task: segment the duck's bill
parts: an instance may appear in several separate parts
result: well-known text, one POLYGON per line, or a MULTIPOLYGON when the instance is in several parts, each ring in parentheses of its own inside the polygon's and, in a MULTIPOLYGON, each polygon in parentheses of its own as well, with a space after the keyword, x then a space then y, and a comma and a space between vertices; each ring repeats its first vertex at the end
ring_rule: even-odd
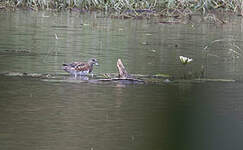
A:
POLYGON ((97 61, 95 64, 95 65, 99 65, 97 61))

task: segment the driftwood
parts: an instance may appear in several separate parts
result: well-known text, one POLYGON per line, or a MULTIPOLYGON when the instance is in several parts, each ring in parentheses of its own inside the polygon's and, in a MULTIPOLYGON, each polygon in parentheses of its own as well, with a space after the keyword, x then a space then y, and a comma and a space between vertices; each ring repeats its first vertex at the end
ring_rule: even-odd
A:
POLYGON ((118 77, 121 79, 125 79, 129 78, 130 75, 129 75, 124 66, 121 60, 122 59, 118 59, 117 63, 118 73, 118 77))
POLYGON ((114 78, 111 80, 117 81, 122 80, 128 82, 139 82, 144 83, 144 81, 139 79, 137 79, 133 77, 129 74, 128 73, 125 68, 121 60, 122 59, 118 59, 117 63, 118 73, 118 78, 114 78))
POLYGON ((146 83, 143 80, 137 79, 131 76, 126 70, 121 60, 122 59, 118 59, 117 64, 118 73, 118 77, 115 77, 107 79, 100 79, 97 81, 111 81, 125 83, 146 83))
MULTIPOLYGON (((0 77, 4 76, 9 77, 16 77, 24 79, 39 79, 43 81, 54 82, 61 82, 80 83, 84 82, 95 83, 104 83, 106 82, 126 84, 144 84, 144 83, 148 84, 152 84, 157 83, 155 84, 166 83, 177 83, 194 82, 198 83, 205 82, 237 82, 237 80, 231 79, 211 79, 207 78, 195 79, 184 80, 186 79, 179 80, 181 79, 177 79, 171 80, 174 78, 170 76, 165 74, 148 75, 134 74, 128 74, 127 71, 125 72, 126 76, 123 76, 123 78, 119 78, 119 73, 113 73, 99 74, 95 75, 95 79, 91 75, 89 76, 81 76, 77 78, 73 77, 66 73, 64 74, 58 73, 60 74, 45 74, 33 73, 29 73, 23 72, 25 73, 17 72, 0 72, 0 77), (128 76, 128 78, 125 77, 128 76), (88 78, 90 77, 91 79, 88 78)), ((122 70, 126 70, 125 68, 124 65, 122 70)))

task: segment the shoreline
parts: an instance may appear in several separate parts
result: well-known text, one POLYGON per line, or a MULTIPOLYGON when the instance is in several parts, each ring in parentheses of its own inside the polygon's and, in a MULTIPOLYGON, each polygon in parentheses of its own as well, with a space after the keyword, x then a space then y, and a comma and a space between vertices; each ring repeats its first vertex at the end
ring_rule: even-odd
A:
POLYGON ((54 2, 52 1, 45 5, 37 4, 39 3, 29 5, 25 3, 18 3, 18 0, 11 1, 4 1, 0 2, 0 11, 9 11, 13 12, 18 10, 35 11, 59 12, 80 13, 80 14, 85 13, 100 12, 105 14, 104 17, 109 17, 113 19, 148 19, 157 18, 159 19, 158 23, 163 24, 188 24, 192 23, 195 17, 198 17, 199 23, 206 22, 215 24, 220 25, 228 23, 227 18, 230 16, 237 16, 242 17, 243 15, 243 1, 241 6, 237 6, 233 9, 227 9, 222 6, 215 8, 208 8, 205 6, 201 6, 201 8, 195 9, 195 6, 183 6, 180 4, 175 5, 175 7, 165 7, 167 6, 162 7, 156 6, 149 8, 135 8, 131 7, 118 10, 115 10, 112 5, 108 8, 104 8, 104 4, 88 7, 82 6, 78 7, 74 5, 70 6, 66 4, 58 7, 50 3, 54 2))
POLYGON ((80 12, 101 11, 113 14, 133 14, 136 16, 143 14, 151 15, 152 14, 156 16, 160 15, 166 17, 174 15, 184 15, 199 13, 202 15, 206 15, 209 13, 224 13, 228 14, 233 15, 243 16, 243 2, 231 1, 233 2, 223 2, 219 0, 204 0, 197 2, 198 1, 183 0, 185 1, 174 0, 176 1, 165 0, 157 2, 157 0, 151 0, 139 1, 133 0, 129 1, 119 0, 110 1, 104 0, 95 1, 83 0, 72 0, 66 1, 68 0, 59 1, 55 0, 51 1, 39 0, 40 1, 19 0, 15 0, 11 1, 7 0, 0 1, 0 10, 6 10, 13 11, 17 9, 22 9, 38 11, 40 10, 55 11, 67 11, 74 12, 72 11, 80 12))

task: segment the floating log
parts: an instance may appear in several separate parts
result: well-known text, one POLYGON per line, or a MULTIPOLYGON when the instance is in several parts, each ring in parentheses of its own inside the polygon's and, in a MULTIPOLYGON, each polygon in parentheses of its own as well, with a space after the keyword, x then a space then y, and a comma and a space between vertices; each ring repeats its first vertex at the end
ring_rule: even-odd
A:
POLYGON ((212 79, 206 78, 208 79, 204 78, 206 79, 195 79, 195 81, 203 81, 216 82, 236 82, 236 80, 232 79, 212 79))
POLYGON ((124 80, 121 82, 127 82, 136 83, 141 82, 139 83, 144 83, 144 81, 139 79, 137 79, 131 76, 126 70, 121 60, 122 59, 118 59, 117 63, 118 73, 118 78, 112 78, 113 82, 114 81, 124 80))
POLYGON ((100 79, 97 81, 111 81, 123 83, 129 84, 130 83, 146 83, 143 80, 137 79, 133 77, 128 73, 123 64, 121 60, 122 59, 118 59, 117 64, 118 73, 118 77, 116 77, 105 79, 100 79))
POLYGON ((102 83, 109 82, 125 84, 143 84, 145 83, 150 84, 171 83, 182 83, 189 82, 193 83, 194 82, 198 83, 205 82, 239 82, 238 80, 230 79, 211 79, 207 78, 195 79, 182 80, 178 79, 171 80, 169 75, 163 74, 150 75, 132 74, 131 75, 127 73, 128 77, 129 78, 118 78, 119 74, 117 73, 106 73, 105 77, 104 74, 96 74, 94 79, 91 75, 89 76, 84 76, 77 78, 73 77, 66 73, 52 74, 41 74, 35 73, 7 72, 0 72, 0 78, 1 76, 12 77, 17 77, 27 79, 39 79, 43 81, 54 82, 62 82, 81 83, 85 82, 94 83, 102 83), (88 78, 90 77, 91 79, 88 78))

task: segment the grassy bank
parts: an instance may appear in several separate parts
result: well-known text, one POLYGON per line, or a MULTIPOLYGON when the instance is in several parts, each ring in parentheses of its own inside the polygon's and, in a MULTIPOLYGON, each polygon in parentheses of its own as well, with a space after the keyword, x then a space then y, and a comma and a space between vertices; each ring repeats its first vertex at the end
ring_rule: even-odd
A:
POLYGON ((28 8, 36 10, 45 9, 65 10, 76 9, 94 10, 115 11, 120 13, 128 11, 153 11, 157 12, 170 11, 175 11, 173 10, 192 12, 199 11, 203 13, 207 13, 208 11, 219 10, 228 11, 240 14, 243 8, 243 0, 2 0, 0 3, 0 9, 14 9, 18 7, 23 8, 28 8))

